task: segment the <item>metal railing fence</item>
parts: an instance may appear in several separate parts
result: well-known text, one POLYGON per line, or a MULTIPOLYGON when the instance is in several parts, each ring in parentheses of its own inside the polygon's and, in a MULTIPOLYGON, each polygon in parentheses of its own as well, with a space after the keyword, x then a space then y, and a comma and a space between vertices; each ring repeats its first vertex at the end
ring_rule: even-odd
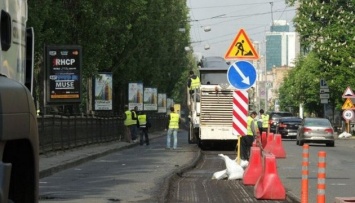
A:
MULTIPOLYGON (((87 145, 107 142, 116 141, 124 141, 125 137, 124 138, 125 129, 123 117, 115 116, 83 115, 47 114, 38 116, 39 144, 41 154, 55 151, 66 150, 87 145)), ((148 116, 152 126, 148 131, 151 132, 163 130, 166 128, 167 118, 166 114, 153 114, 148 116)))

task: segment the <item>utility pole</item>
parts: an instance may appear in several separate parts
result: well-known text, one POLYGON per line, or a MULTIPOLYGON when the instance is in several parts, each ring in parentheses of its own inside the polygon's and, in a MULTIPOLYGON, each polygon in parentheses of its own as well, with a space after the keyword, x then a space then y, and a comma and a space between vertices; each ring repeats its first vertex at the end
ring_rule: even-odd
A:
POLYGON ((273 14, 273 2, 269 2, 271 6, 271 13, 272 27, 274 25, 273 14))

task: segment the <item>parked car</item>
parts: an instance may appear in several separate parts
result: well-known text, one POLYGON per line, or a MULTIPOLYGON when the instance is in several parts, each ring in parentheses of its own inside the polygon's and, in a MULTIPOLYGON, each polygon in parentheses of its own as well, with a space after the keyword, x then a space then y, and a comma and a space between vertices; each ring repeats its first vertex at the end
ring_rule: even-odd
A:
POLYGON ((302 122, 297 131, 296 144, 301 146, 305 143, 325 143, 327 147, 328 146, 334 147, 334 130, 329 120, 325 118, 303 118, 302 122))
POLYGON ((276 129, 276 133, 281 134, 282 137, 285 138, 296 138, 298 128, 302 121, 302 119, 298 117, 281 117, 278 122, 276 129))
POLYGON ((291 117, 294 115, 290 112, 287 112, 282 111, 278 112, 272 112, 268 113, 269 117, 270 132, 272 133, 276 133, 276 129, 280 118, 285 117, 291 117))

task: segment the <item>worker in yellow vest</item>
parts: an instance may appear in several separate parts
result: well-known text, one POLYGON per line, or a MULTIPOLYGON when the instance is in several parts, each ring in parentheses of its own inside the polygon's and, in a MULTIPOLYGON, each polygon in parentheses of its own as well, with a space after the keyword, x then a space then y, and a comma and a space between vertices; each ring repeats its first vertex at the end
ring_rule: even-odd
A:
POLYGON ((246 135, 241 137, 241 159, 244 160, 249 160, 250 154, 250 150, 253 143, 256 135, 257 135, 257 123, 255 120, 255 116, 256 118, 257 114, 254 110, 247 118, 247 131, 246 135))
POLYGON ((124 124, 128 129, 129 127, 129 136, 126 137, 126 141, 129 142, 136 142, 137 136, 137 117, 135 109, 139 110, 138 109, 138 107, 134 107, 136 108, 132 110, 128 110, 128 106, 126 104, 125 109, 124 120, 124 124))
POLYGON ((259 111, 262 124, 262 128, 261 131, 264 132, 268 132, 269 126, 269 116, 268 114, 264 114, 264 110, 263 109, 259 109, 261 110, 259 111))
POLYGON ((179 127, 180 119, 180 115, 174 111, 174 107, 173 106, 169 108, 171 112, 169 116, 168 128, 167 135, 167 140, 166 149, 171 149, 171 135, 173 135, 173 148, 174 150, 177 149, 177 135, 179 127))
POLYGON ((132 142, 130 130, 130 125, 133 125, 133 121, 131 120, 132 116, 131 115, 131 111, 129 111, 128 105, 125 105, 124 108, 124 113, 123 117, 124 119, 125 131, 124 133, 125 137, 125 141, 129 143, 131 143, 132 142))
POLYGON ((137 123, 138 128, 139 126, 140 141, 140 145, 143 145, 145 141, 146 145, 149 145, 148 128, 152 127, 147 116, 143 111, 139 111, 141 112, 138 112, 137 123), (144 136, 145 139, 143 139, 143 134, 144 136))
POLYGON ((190 71, 189 74, 190 74, 187 85, 189 89, 191 95, 194 91, 194 90, 198 89, 200 87, 201 83, 200 84, 200 79, 199 77, 195 75, 193 71, 190 71))

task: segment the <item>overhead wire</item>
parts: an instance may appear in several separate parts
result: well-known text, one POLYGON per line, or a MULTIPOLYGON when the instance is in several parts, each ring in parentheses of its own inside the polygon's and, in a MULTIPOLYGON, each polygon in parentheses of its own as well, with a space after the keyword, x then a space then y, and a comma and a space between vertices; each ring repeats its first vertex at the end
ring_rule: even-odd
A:
MULTIPOLYGON (((221 21, 214 23, 208 25, 220 25, 220 24, 232 21, 239 20, 245 18, 256 16, 265 15, 272 13, 270 12, 263 12, 261 13, 256 13, 245 15, 228 16, 224 15, 218 18, 214 18, 216 19, 220 19, 233 18, 233 19, 221 21)), ((213 42, 214 41, 213 40, 221 38, 227 36, 235 35, 237 33, 230 33, 223 35, 214 37, 209 39, 203 40, 199 40, 199 44, 200 43, 208 41, 211 46, 212 44, 216 44, 223 43, 227 41, 230 41, 230 38, 229 38, 225 40, 220 40, 213 42), (213 41, 211 42, 209 42, 211 39, 213 41)), ((285 12, 291 12, 297 10, 295 9, 286 9, 290 7, 285 6, 283 10, 277 10, 273 12, 277 13, 281 13, 279 19, 281 19, 281 18, 285 12)), ((261 28, 265 28, 266 25, 261 25, 263 26, 259 26, 247 29, 250 30, 248 31, 261 28)), ((250 36, 265 33, 266 30, 264 29, 263 31, 251 33, 250 36)), ((198 22, 206 20, 207 18, 206 19, 202 19, 196 20, 193 22, 198 22)), ((264 3, 253 3, 256 4, 266 4, 264 3)), ((200 24, 199 22, 199 27, 204 27, 200 24)), ((244 4, 247 5, 253 5, 251 4, 244 4)), ((226 7, 228 6, 224 6, 222 7, 226 7)))
MULTIPOLYGON (((228 8, 232 7, 236 6, 234 7, 247 6, 258 5, 262 5, 266 3, 264 2, 260 3, 253 3, 237 4, 230 5, 216 6, 211 6, 195 7, 196 8, 190 7, 190 9, 201 9, 212 8, 210 9, 219 8, 228 8)), ((284 2, 284 0, 279 0, 277 1, 271 1, 275 3, 278 2, 284 2)), ((270 2, 265 2, 268 3, 270 2)))
MULTIPOLYGON (((250 15, 242 15, 238 16, 232 16, 235 18, 230 20, 224 21, 219 21, 218 23, 208 24, 211 25, 219 25, 219 24, 233 21, 238 20, 245 18, 250 17, 250 15)), ((229 33, 227 34, 215 37, 214 37, 206 40, 209 40, 219 38, 225 36, 229 36, 233 34, 235 35, 237 33, 229 33)), ((249 28, 248 30, 256 29, 265 27, 264 23, 262 26, 252 27, 254 28, 249 28)), ((265 12, 263 13, 253 14, 253 16, 261 15, 270 14, 270 12, 265 12)), ((295 9, 288 9, 290 10, 286 10, 289 11, 295 11, 295 9)), ((276 13, 278 12, 282 12, 282 14, 285 10, 281 11, 275 11, 276 13)), ((263 32, 264 31, 256 33, 254 34, 259 34, 263 32)))
MULTIPOLYGON (((218 8, 229 7, 227 8, 233 7, 248 6, 261 5, 266 3, 249 3, 233 5, 214 6, 213 6, 195 7, 195 8, 191 6, 191 1, 189 7, 190 13, 190 17, 195 15, 194 14, 193 10, 200 9, 207 9, 212 8, 210 9, 218 8)), ((219 19, 215 16, 213 17, 206 18, 204 19, 194 20, 190 20, 190 22, 200 22, 206 20, 219 19)), ((205 27, 200 23, 198 23, 198 30, 197 28, 198 35, 198 39, 201 39, 201 32, 199 28, 205 27)), ((197 30, 193 31, 195 36, 196 36, 196 31, 197 30)), ((284 0, 278 0, 280 1, 274 1, 276 2, 280 2, 284 0)), ((224 16, 228 14, 223 14, 219 16, 224 16)), ((201 40, 197 40, 198 42, 202 42, 201 40)), ((244 8, 245 9, 240 9, 242 10, 246 9, 244 8)), ((232 12, 235 13, 235 12, 236 11, 232 12)))
MULTIPOLYGON (((199 37, 197 38, 200 39, 201 39, 200 29, 197 29, 197 32, 199 33, 197 33, 199 37)), ((191 17, 192 16, 194 15, 193 12, 191 12, 191 9, 189 13, 190 13, 190 19, 191 17)), ((199 21, 198 23, 200 23, 199 21)), ((194 31, 196 32, 196 30, 194 31)), ((194 34, 196 35, 196 33, 194 34)), ((191 3, 191 2, 190 1, 190 3, 191 3)), ((191 28, 190 27, 190 29, 191 29, 191 28)), ((192 43, 192 42, 191 41, 191 43, 192 43)))

